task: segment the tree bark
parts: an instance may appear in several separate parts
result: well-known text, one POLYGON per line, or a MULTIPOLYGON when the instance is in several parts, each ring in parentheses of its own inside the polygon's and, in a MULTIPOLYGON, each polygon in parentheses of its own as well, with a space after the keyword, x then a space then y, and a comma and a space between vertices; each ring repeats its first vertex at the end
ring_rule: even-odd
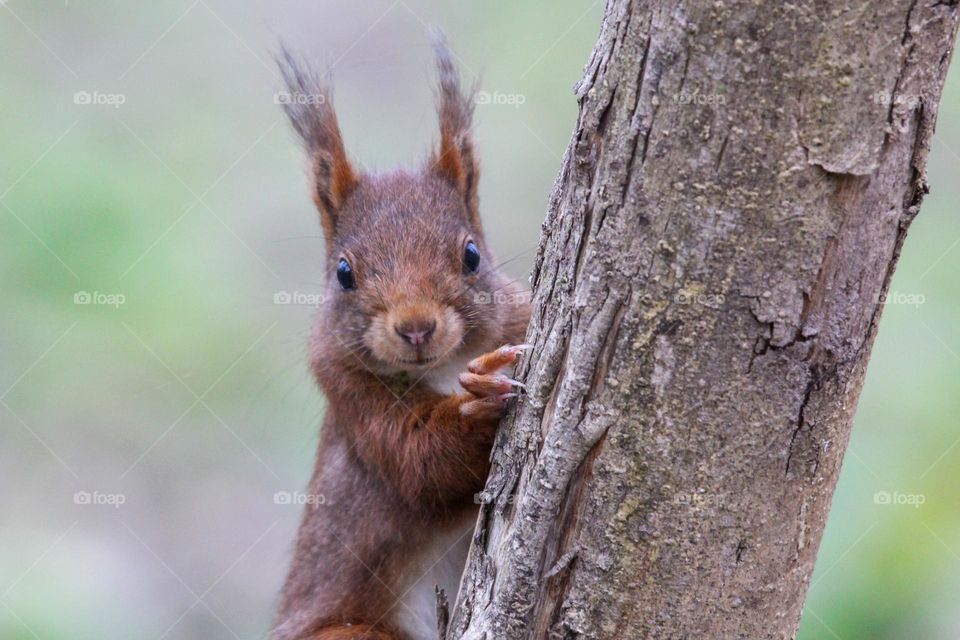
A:
POLYGON ((958 22, 957 0, 813 1, 707 0, 608 0, 601 32, 576 92, 581 112, 554 189, 533 276, 535 308, 528 338, 536 346, 519 371, 529 390, 501 428, 471 555, 446 637, 451 638, 792 638, 796 631, 887 288, 906 233, 926 191, 924 167, 958 22))

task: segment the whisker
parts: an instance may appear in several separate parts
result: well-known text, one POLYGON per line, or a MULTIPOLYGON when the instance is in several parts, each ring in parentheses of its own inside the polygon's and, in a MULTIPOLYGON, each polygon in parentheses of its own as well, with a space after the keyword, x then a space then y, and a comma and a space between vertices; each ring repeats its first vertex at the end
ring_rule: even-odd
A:
MULTIPOLYGON (((509 258, 496 264, 489 266, 486 270, 482 270, 479 275, 487 275, 494 272, 507 265, 526 256, 537 248, 535 245, 509 258)), ((458 291, 457 296, 458 297, 464 294, 467 290, 472 290, 476 291, 476 285, 468 284, 458 291)), ((519 278, 511 281, 511 283, 519 281, 519 278)))

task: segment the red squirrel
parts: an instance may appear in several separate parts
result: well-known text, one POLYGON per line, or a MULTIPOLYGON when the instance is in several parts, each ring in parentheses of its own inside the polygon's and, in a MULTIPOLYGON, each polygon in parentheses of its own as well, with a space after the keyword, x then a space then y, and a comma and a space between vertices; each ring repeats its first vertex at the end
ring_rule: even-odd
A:
POLYGON ((455 598, 477 513, 474 495, 482 490, 489 468, 492 443, 501 416, 520 385, 506 374, 526 346, 522 344, 530 314, 528 298, 520 287, 497 270, 482 231, 477 190, 479 169, 471 133, 474 97, 463 90, 446 44, 439 37, 435 43, 439 82, 440 143, 421 169, 374 175, 359 170, 348 160, 328 88, 311 69, 286 52, 279 63, 290 94, 283 107, 309 155, 311 189, 326 241, 326 293, 310 338, 310 368, 328 401, 309 493, 324 497, 307 503, 272 635, 272 640, 422 640, 437 635, 435 586, 455 598))

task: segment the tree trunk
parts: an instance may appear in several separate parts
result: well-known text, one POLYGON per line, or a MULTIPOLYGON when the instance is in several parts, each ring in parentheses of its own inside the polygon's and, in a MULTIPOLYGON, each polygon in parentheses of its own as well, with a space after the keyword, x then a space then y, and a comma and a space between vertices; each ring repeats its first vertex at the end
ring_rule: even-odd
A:
POLYGON ((927 188, 923 172, 958 21, 957 0, 814 1, 710 0, 608 0, 601 32, 578 89, 579 118, 553 193, 533 278, 535 299, 529 339, 536 347, 519 372, 529 389, 501 429, 471 555, 447 638, 787 638, 794 637, 845 449, 882 305, 907 229, 927 188))

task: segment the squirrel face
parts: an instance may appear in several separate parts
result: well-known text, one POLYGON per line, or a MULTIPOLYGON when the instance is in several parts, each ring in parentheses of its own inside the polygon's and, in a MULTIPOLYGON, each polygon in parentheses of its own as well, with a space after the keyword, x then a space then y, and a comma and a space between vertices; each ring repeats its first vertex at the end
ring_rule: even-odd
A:
POLYGON ((322 330, 314 339, 330 339, 335 347, 349 348, 375 372, 413 371, 434 366, 457 353, 478 329, 482 330, 491 311, 480 293, 497 288, 499 277, 486 262, 487 254, 481 230, 472 224, 469 210, 459 191, 443 176, 429 168, 419 174, 397 172, 384 176, 362 176, 341 211, 328 262, 328 298, 322 330))
POLYGON ((314 334, 314 351, 337 352, 348 366, 351 359, 373 372, 387 374, 428 369, 483 341, 496 320, 496 306, 489 303, 489 294, 506 284, 492 266, 480 226, 477 195, 478 171, 471 134, 473 99, 461 92, 459 79, 444 42, 435 42, 439 77, 438 108, 441 142, 422 169, 416 172, 398 171, 384 175, 369 175, 357 172, 347 157, 329 91, 316 75, 285 52, 281 67, 290 95, 283 107, 305 145, 311 165, 311 185, 327 244, 327 298, 314 334))

